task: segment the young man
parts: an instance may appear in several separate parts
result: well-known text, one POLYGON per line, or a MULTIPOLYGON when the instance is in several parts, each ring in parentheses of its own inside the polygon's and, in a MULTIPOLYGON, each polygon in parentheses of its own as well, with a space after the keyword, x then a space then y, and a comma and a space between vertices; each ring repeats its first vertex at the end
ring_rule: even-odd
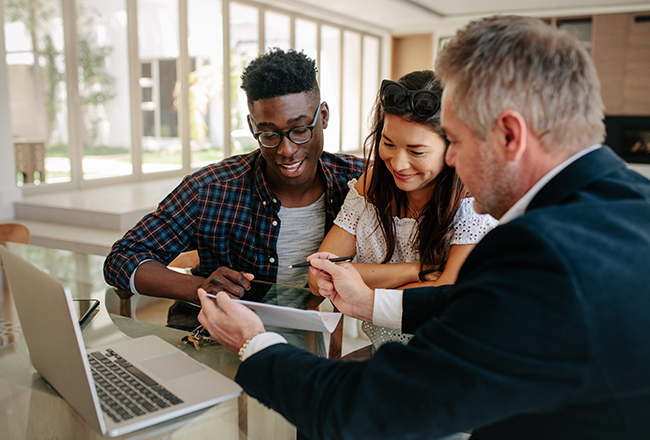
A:
POLYGON ((454 432, 472 430, 472 438, 483 440, 589 440, 646 439, 650 430, 650 353, 647 338, 650 333, 650 273, 646 268, 650 257, 650 181, 633 172, 609 148, 599 144, 604 138, 603 109, 598 78, 590 56, 578 40, 533 18, 500 16, 472 22, 445 46, 437 61, 436 72, 444 83, 442 124, 451 143, 446 156, 474 197, 476 210, 499 218, 501 223, 478 244, 463 265, 455 285, 394 291, 368 289, 350 264, 337 265, 324 259, 332 254, 318 254, 310 258, 314 274, 321 270, 320 293, 330 298, 342 313, 416 335, 409 344, 387 343, 366 363, 345 363, 316 358, 265 332, 258 317, 223 293, 217 295, 218 306, 200 292, 203 309, 199 318, 211 334, 244 358, 235 378, 247 393, 280 412, 310 438, 437 438, 454 432))
POLYGON ((362 174, 362 160, 349 155, 335 155, 323 151, 323 133, 330 115, 327 103, 320 100, 315 63, 302 52, 275 50, 254 59, 242 74, 242 87, 246 92, 250 111, 249 128, 260 144, 259 150, 245 155, 231 157, 202 169, 186 177, 179 186, 162 201, 156 211, 146 216, 120 240, 115 243, 105 263, 104 274, 109 284, 131 292, 198 302, 196 290, 200 287, 214 293, 224 290, 236 296, 242 295, 253 279, 303 286, 307 284, 307 269, 287 269, 288 265, 304 261, 310 253, 315 252, 329 229, 348 191, 347 181, 362 174), (180 253, 194 249, 198 250, 200 262, 190 276, 167 269, 167 265, 180 253))

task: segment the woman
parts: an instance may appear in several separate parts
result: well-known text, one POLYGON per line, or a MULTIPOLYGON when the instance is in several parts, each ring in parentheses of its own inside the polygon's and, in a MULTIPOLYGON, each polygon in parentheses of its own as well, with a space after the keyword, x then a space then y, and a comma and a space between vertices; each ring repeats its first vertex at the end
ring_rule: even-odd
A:
MULTIPOLYGON (((341 256, 356 255, 355 267, 370 288, 403 288, 454 283, 460 268, 473 246, 498 223, 491 216, 475 214, 472 197, 466 197, 466 190, 454 170, 446 165, 444 160, 448 144, 440 123, 441 85, 431 70, 411 72, 396 82, 384 80, 373 112, 373 128, 364 145, 364 154, 367 158, 365 173, 360 178, 349 183, 350 191, 332 227, 319 248, 319 252, 329 252, 341 256)), ((411 336, 364 322, 364 331, 370 338, 375 348, 387 341, 396 340, 407 342, 411 336)), ((317 294, 316 276, 310 273, 309 280, 312 291, 317 294)))

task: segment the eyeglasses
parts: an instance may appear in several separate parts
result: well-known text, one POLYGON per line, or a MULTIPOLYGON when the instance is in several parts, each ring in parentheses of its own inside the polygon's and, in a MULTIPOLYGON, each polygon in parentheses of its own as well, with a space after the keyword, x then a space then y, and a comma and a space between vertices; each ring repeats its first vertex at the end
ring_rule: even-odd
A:
MULTIPOLYGON (((275 148, 280 145, 284 136, 286 136, 294 143, 300 145, 308 142, 312 139, 313 133, 313 129, 317 122, 322 103, 322 101, 318 106, 311 125, 297 126, 288 131, 283 132, 267 131, 256 131, 252 134, 258 141, 261 146, 268 148, 275 148)), ((248 115, 249 120, 254 129, 256 130, 256 125, 251 115, 248 115)))
POLYGON ((432 116, 437 113, 440 108, 440 103, 441 99, 440 94, 427 90, 410 90, 398 82, 385 79, 381 82, 380 95, 380 102, 385 109, 398 108, 402 108, 406 105, 406 109, 423 118, 427 118, 432 116))

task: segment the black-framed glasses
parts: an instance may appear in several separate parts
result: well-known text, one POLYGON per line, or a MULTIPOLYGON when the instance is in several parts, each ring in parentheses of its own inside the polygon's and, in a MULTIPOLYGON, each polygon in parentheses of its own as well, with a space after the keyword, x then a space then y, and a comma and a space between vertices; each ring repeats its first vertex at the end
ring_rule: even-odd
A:
POLYGON ((437 113, 440 108, 441 98, 440 94, 434 92, 429 90, 410 90, 398 82, 385 79, 381 82, 380 95, 380 102, 385 109, 400 109, 405 108, 410 111, 423 118, 427 118, 432 116, 437 113))
MULTIPOLYGON (((288 131, 283 132, 267 131, 256 131, 252 134, 258 141, 261 146, 268 148, 275 148, 280 145, 284 136, 286 136, 294 143, 299 145, 309 142, 312 138, 313 134, 313 130, 318 120, 322 103, 322 102, 317 106, 312 125, 304 125, 295 127, 288 131)), ((256 125, 251 115, 248 115, 249 120, 254 130, 257 130, 256 125)))

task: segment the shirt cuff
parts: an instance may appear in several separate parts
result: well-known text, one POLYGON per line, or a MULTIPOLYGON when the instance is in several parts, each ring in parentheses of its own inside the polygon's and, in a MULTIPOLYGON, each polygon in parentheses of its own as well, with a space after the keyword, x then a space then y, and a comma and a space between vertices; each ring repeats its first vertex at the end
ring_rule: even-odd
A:
POLYGON ((403 307, 402 306, 403 290, 383 289, 375 289, 375 294, 373 316, 373 324, 385 327, 392 329, 401 330, 402 316, 403 307))
POLYGON ((151 261, 153 259, 147 259, 142 261, 141 261, 133 272, 130 278, 129 283, 129 288, 132 294, 140 295, 135 286, 135 275, 137 270, 141 264, 147 261, 151 261))
POLYGON ((260 351, 272 345, 283 343, 287 343, 286 339, 282 336, 276 333, 270 332, 264 332, 259 334, 250 340, 242 356, 242 361, 246 360, 247 358, 260 351))

